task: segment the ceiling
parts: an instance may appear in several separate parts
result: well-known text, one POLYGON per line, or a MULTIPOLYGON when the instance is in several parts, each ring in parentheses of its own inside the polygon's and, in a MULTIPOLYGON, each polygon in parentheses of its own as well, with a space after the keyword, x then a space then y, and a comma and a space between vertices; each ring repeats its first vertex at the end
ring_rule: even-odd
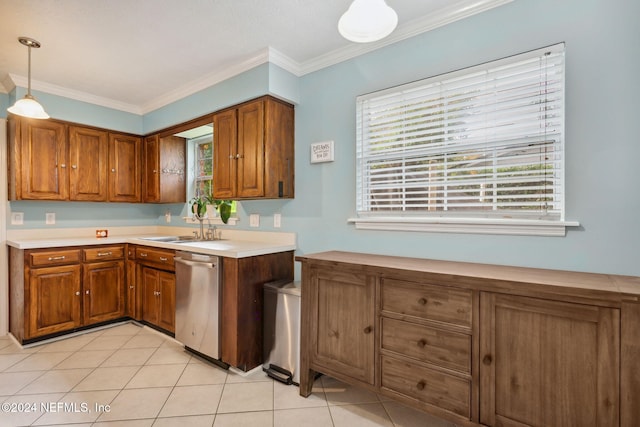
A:
POLYGON ((369 44, 352 43, 342 38, 337 31, 338 20, 352 0, 21 0, 0 0, 0 90, 10 91, 16 86, 27 87, 27 48, 17 42, 18 36, 33 37, 42 44, 41 49, 32 49, 32 89, 39 90, 139 114, 148 112, 265 62, 270 61, 299 76, 339 62, 397 41, 506 3, 512 0, 387 0, 387 4, 395 9, 399 18, 398 28, 387 39, 369 44))

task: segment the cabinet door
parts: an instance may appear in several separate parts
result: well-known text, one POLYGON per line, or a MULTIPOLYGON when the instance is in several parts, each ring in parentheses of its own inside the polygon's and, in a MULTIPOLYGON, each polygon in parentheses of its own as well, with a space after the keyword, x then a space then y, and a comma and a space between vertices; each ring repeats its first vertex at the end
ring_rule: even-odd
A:
POLYGON ((142 289, 141 291, 142 299, 142 320, 146 321, 153 324, 158 324, 158 293, 159 271, 148 267, 142 267, 140 278, 141 282, 140 285, 142 289))
POLYGON ((175 332, 175 306, 176 302, 175 291, 175 274, 163 271, 159 271, 158 284, 158 320, 157 325, 166 330, 171 332, 175 332))
POLYGON ((136 319, 136 265, 135 261, 127 260, 126 269, 125 299, 125 315, 136 319))
POLYGON ((76 126, 69 126, 69 186, 70 200, 85 201, 106 201, 108 190, 107 178, 108 162, 108 132, 76 126))
POLYGON ((109 262, 84 264, 83 279, 84 302, 83 319, 85 325, 96 323, 119 318, 124 316, 124 261, 113 261, 109 262))
POLYGON ((49 120, 21 120, 21 177, 21 194, 18 195, 18 199, 47 200, 68 200, 67 148, 66 128, 64 124, 49 120))
POLYGON ((237 153, 237 125, 236 110, 232 109, 214 115, 214 142, 213 194, 216 199, 228 199, 236 196, 236 171, 237 161, 236 157, 237 153))
POLYGON ((31 269, 29 279, 29 300, 28 305, 29 329, 26 338, 31 338, 72 329, 81 325, 80 265, 69 265, 45 268, 31 269))
POLYGON ((143 152, 143 202, 156 202, 160 200, 160 163, 159 156, 160 144, 158 135, 156 135, 145 138, 143 152))
POLYGON ((481 399, 480 420, 482 424, 509 426, 616 426, 619 421, 619 362, 620 312, 616 309, 489 293, 483 293, 481 297, 480 392, 481 399))
POLYGON ((264 196, 264 163, 265 159, 264 144, 264 101, 256 101, 242 106, 238 108, 238 140, 237 149, 238 153, 237 170, 237 197, 242 198, 252 198, 264 196))
POLYGON ((327 271, 312 268, 310 285, 312 314, 312 323, 311 350, 314 364, 324 367, 335 372, 369 384, 374 384, 375 337, 375 280, 373 276, 339 271, 327 271))
POLYGON ((141 139, 136 137, 116 134, 109 134, 109 200, 119 202, 141 202, 141 139))

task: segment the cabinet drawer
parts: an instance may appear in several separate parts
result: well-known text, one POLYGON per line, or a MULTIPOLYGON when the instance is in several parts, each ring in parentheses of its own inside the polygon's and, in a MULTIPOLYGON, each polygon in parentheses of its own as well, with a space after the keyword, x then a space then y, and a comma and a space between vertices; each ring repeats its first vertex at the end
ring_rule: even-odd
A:
POLYGON ((413 364, 388 357, 382 356, 382 368, 381 383, 382 387, 396 392, 421 402, 430 404, 470 419, 470 381, 465 379, 413 364))
POLYGON ((80 249, 75 249, 71 250, 40 251, 30 253, 30 265, 33 267, 49 266, 58 265, 79 263, 81 258, 80 249))
POLYGON ((117 259, 122 259, 124 256, 124 248, 123 244, 118 246, 99 247, 84 249, 84 262, 101 261, 117 259))
POLYGON ((456 370, 466 373, 470 373, 471 359, 471 336, 460 333, 452 332, 392 319, 382 318, 382 349, 393 351, 421 361, 456 370))
POLYGON ((143 247, 137 247, 135 256, 137 261, 143 263, 148 262, 156 264, 166 265, 168 267, 174 267, 174 260, 175 252, 171 251, 160 250, 147 248, 143 247))
POLYGON ((410 282, 391 279, 384 279, 382 285, 382 309, 400 314, 414 316, 426 319, 454 324, 471 328, 472 321, 472 292, 443 286, 410 282))

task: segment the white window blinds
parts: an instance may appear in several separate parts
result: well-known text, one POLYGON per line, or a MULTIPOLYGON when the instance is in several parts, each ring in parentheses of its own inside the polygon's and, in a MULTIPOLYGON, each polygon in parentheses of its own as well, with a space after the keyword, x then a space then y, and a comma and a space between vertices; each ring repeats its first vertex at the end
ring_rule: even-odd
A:
POLYGON ((446 216, 480 218, 514 218, 564 220, 564 209, 564 43, 554 46, 374 93, 357 97, 357 210, 359 216, 446 216))

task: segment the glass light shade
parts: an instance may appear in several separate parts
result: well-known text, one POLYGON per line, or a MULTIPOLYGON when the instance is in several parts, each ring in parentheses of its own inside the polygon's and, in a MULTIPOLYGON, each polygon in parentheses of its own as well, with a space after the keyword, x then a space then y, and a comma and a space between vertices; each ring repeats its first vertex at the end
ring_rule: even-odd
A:
POLYGON ((11 107, 7 109, 10 113, 30 118, 41 119, 47 119, 50 117, 44 110, 41 104, 38 103, 32 95, 27 95, 18 101, 11 107))
POLYGON ((396 28, 398 20, 397 14, 392 8, 388 6, 384 0, 354 0, 347 11, 343 14, 338 23, 338 30, 343 37, 354 42, 365 43, 379 40, 387 36, 396 28))

